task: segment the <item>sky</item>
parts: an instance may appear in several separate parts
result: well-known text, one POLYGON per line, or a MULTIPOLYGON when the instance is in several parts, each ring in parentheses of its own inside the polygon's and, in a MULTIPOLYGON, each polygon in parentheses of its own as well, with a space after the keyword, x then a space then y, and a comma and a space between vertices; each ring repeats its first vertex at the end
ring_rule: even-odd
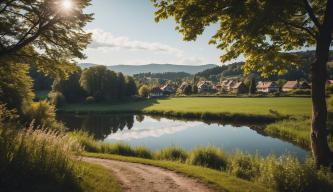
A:
POLYGON ((94 20, 88 24, 85 30, 93 34, 93 40, 84 53, 88 58, 79 62, 92 63, 106 65, 116 65, 121 64, 138 65, 154 63, 159 64, 178 64, 187 65, 220 64, 219 57, 222 53, 213 45, 208 45, 209 40, 216 30, 217 26, 211 26, 194 42, 186 42, 182 40, 182 35, 174 29, 176 25, 173 19, 164 20, 159 23, 154 22, 154 8, 150 0, 92 0, 92 5, 86 9, 86 13, 94 13, 94 20))

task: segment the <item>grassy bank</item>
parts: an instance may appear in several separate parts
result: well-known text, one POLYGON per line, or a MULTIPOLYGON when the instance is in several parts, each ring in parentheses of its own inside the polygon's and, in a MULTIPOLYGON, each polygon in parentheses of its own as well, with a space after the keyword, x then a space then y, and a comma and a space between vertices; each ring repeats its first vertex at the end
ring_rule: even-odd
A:
POLYGON ((109 113, 132 112, 157 112, 155 111, 182 113, 205 113, 220 114, 224 113, 233 114, 256 115, 271 115, 274 111, 279 113, 282 115, 310 115, 311 109, 311 100, 308 98, 290 98, 286 97, 276 98, 209 98, 187 97, 185 98, 152 99, 141 101, 124 103, 122 104, 107 104, 103 103, 99 104, 70 104, 62 107, 58 110, 62 112, 79 113, 109 113))
MULTIPOLYGON (((310 134, 311 130, 311 121, 310 117, 306 117, 296 116, 295 117, 291 119, 287 119, 280 121, 275 122, 267 125, 264 131, 268 134, 272 136, 278 137, 292 142, 302 147, 306 148, 310 150, 311 148, 310 134)), ((327 100, 328 110, 328 125, 327 125, 329 137, 328 135, 328 141, 331 148, 332 150, 333 148, 333 97, 332 97, 327 100)))
POLYGON ((108 191, 112 192, 116 192, 120 191, 120 187, 116 182, 110 172, 101 167, 81 162, 76 158, 82 153, 82 147, 76 140, 64 133, 56 129, 38 129, 33 123, 27 128, 20 124, 14 111, 7 110, 3 105, 0 105, 0 191, 26 191, 43 192, 47 191, 52 192, 64 191, 73 192, 93 191, 100 192, 108 191))
POLYGON ((257 122, 262 123, 284 118, 291 115, 306 116, 310 115, 310 98, 227 98, 213 98, 187 97, 185 98, 152 99, 141 101, 124 103, 122 104, 106 104, 102 103, 90 104, 70 104, 59 108, 59 112, 80 114, 99 113, 141 113, 161 115, 173 117, 178 117, 190 119, 219 120, 233 122, 257 122))
POLYGON ((254 189, 260 191, 261 186, 265 186, 267 189, 275 191, 312 191, 319 187, 324 191, 329 191, 333 190, 333 175, 325 170, 317 170, 311 159, 304 163, 291 156, 276 157, 276 156, 261 157, 258 155, 252 155, 239 152, 229 154, 218 148, 212 146, 208 147, 197 147, 190 152, 178 147, 171 147, 163 149, 160 151, 153 151, 144 147, 135 147, 125 144, 108 144, 96 141, 85 133, 76 132, 73 136, 77 139, 88 152, 95 152, 86 154, 89 156, 103 158, 109 158, 126 161, 142 163, 161 167, 183 173, 187 175, 199 178, 208 183, 213 183, 218 189, 229 191, 244 191, 246 188, 259 187, 259 189, 254 189))

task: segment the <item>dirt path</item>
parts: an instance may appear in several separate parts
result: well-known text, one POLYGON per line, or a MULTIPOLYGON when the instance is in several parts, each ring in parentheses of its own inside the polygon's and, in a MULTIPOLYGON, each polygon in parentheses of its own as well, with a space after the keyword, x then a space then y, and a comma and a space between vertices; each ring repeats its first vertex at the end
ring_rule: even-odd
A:
POLYGON ((213 190, 204 185, 197 180, 192 178, 187 177, 177 173, 160 168, 152 166, 135 163, 126 162, 111 160, 84 157, 82 160, 91 163, 98 164, 103 166, 112 172, 117 178, 121 184, 125 192, 213 192, 213 190))

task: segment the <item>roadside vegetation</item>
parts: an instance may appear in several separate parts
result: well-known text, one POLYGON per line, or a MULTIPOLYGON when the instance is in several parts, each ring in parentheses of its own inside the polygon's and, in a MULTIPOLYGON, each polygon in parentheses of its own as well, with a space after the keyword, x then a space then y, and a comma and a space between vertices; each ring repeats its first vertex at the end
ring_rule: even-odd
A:
MULTIPOLYGON (((4 176, 0 178, 0 191, 55 191, 73 191, 77 192, 86 191, 108 191, 115 192, 120 191, 120 187, 111 173, 101 167, 80 162, 78 157, 82 152, 82 147, 78 142, 63 131, 63 129, 58 129, 60 123, 52 127, 54 121, 49 127, 41 126, 34 121, 26 127, 19 122, 19 117, 14 110, 7 110, 4 105, 0 105, 0 174, 4 176)), ((42 107, 32 108, 35 114, 39 114, 40 120, 53 120, 47 115, 55 115, 53 109, 44 103, 42 107)))
MULTIPOLYGON (((91 153, 86 153, 87 156, 102 158, 108 158, 126 161, 143 163, 158 166, 177 171, 193 176, 199 177, 216 185, 222 187, 230 187, 230 183, 226 184, 221 177, 217 180, 214 175, 209 174, 203 178, 204 169, 200 171, 196 166, 217 170, 225 175, 234 176, 266 187, 274 191, 312 191, 319 188, 323 191, 329 191, 333 190, 333 175, 329 170, 323 169, 317 170, 312 160, 309 159, 305 162, 301 162, 294 157, 289 155, 278 157, 272 155, 267 157, 262 157, 258 155, 252 155, 240 152, 228 154, 222 150, 213 146, 203 147, 198 147, 189 152, 179 147, 174 146, 157 151, 151 151, 150 149, 142 147, 131 147, 130 145, 121 143, 113 144, 108 144, 96 141, 86 133, 82 132, 77 132, 71 135, 79 141, 86 151, 91 153), (223 182, 222 186, 220 182, 223 182)), ((232 185, 239 185, 233 182, 232 185)))

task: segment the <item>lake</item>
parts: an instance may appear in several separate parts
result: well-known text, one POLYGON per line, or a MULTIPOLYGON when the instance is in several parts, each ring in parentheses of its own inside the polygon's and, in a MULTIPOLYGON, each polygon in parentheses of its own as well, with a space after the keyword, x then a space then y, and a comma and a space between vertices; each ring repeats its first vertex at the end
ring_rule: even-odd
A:
POLYGON ((231 152, 238 150, 253 154, 257 153, 261 155, 266 156, 270 154, 274 154, 280 156, 284 154, 291 154, 296 156, 300 159, 305 159, 309 155, 307 151, 291 143, 265 135, 247 126, 224 125, 216 122, 188 121, 177 119, 171 119, 159 116, 139 115, 128 114, 116 115, 84 115, 60 114, 56 117, 63 122, 66 126, 73 130, 83 130, 88 132, 93 135, 95 139, 100 140, 106 143, 115 143, 124 142, 133 145, 142 145, 154 150, 158 150, 165 147, 175 145, 190 150, 197 146, 206 146, 211 145, 222 148, 226 151, 231 152))

